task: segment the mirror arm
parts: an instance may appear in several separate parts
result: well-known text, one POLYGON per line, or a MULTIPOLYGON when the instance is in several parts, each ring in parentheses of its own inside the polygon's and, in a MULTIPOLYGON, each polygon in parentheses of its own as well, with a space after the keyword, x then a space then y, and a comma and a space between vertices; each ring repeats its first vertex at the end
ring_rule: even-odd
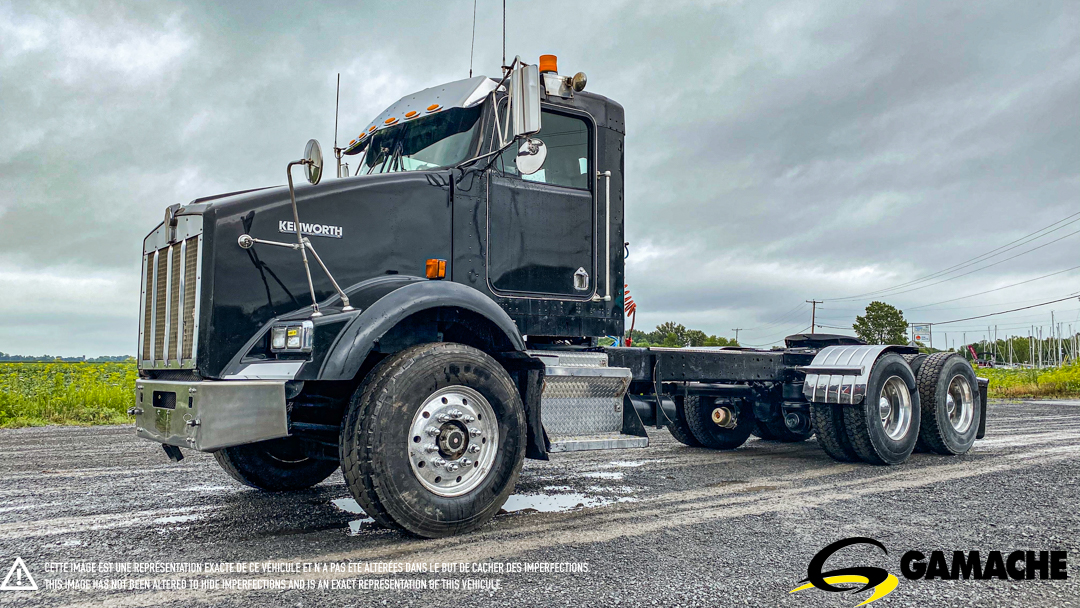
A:
POLYGON ((294 219, 294 227, 297 237, 297 243, 301 254, 307 282, 312 300, 312 318, 322 316, 318 304, 314 288, 309 264, 302 234, 302 230, 298 215, 298 211, 295 196, 293 180, 291 172, 292 168, 297 165, 305 166, 312 163, 308 158, 288 163, 287 168, 288 185, 290 196, 291 207, 294 219))

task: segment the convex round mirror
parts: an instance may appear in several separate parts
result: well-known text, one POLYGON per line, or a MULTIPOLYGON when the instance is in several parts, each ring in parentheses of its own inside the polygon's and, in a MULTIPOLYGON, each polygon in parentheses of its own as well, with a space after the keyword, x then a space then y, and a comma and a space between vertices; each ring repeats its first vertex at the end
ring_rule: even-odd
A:
POLYGON ((309 182, 313 185, 318 184, 321 179, 323 168, 323 159, 321 147, 318 141, 314 139, 310 139, 307 143, 304 155, 306 175, 309 182))
POLYGON ((519 172, 524 175, 530 175, 537 172, 543 165, 546 159, 547 153, 547 148, 545 143, 541 140, 537 138, 527 138, 520 145, 516 159, 516 165, 519 172))

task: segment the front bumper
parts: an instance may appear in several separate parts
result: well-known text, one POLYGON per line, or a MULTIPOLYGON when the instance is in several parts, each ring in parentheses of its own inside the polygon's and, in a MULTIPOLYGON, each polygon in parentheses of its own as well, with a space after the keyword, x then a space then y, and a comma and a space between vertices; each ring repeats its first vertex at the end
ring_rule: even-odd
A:
POLYGON ((288 436, 288 420, 284 380, 237 380, 182 382, 151 380, 137 380, 136 385, 136 405, 130 412, 135 415, 138 436, 165 444, 205 451, 214 451, 222 448, 288 436))

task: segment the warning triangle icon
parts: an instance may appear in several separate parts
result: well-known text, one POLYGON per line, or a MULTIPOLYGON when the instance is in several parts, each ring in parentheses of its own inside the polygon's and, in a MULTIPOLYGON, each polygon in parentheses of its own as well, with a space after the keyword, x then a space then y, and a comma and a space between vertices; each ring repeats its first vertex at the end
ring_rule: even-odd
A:
POLYGON ((16 557, 12 565, 3 581, 0 585, 0 591, 34 591, 38 590, 37 585, 21 557, 16 557))

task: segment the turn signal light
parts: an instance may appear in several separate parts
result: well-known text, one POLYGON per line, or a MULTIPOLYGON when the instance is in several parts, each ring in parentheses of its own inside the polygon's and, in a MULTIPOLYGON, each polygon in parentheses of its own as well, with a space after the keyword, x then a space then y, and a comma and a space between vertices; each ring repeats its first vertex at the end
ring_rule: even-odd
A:
POLYGON ((441 279, 445 278, 446 270, 446 260, 440 259, 428 259, 426 262, 426 276, 430 279, 441 279))

